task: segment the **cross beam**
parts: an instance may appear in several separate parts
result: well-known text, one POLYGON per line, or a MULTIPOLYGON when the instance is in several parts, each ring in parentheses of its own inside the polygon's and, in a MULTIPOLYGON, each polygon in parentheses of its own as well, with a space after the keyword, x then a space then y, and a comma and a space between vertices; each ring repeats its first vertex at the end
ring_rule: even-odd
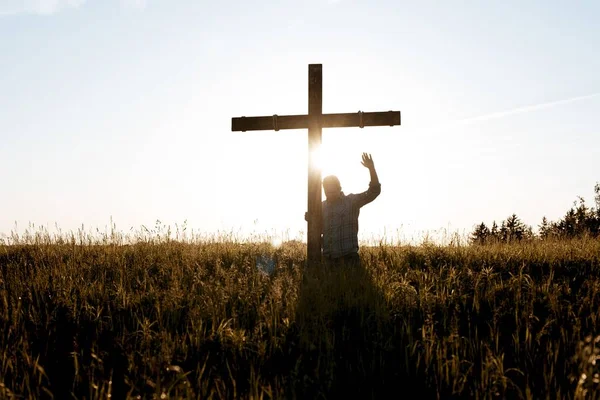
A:
POLYGON ((380 126, 392 126, 401 124, 400 111, 347 113, 339 114, 322 114, 322 64, 309 64, 309 102, 307 115, 295 115, 248 117, 240 117, 232 118, 232 131, 243 131, 294 129, 308 129, 308 198, 307 239, 308 263, 313 264, 318 263, 321 257, 322 210, 321 189, 321 170, 314 165, 312 154, 320 147, 322 140, 322 128, 380 126))
MULTIPOLYGON (((356 113, 326 114, 322 114, 322 128, 354 127, 377 126, 381 126, 389 124, 391 126, 400 125, 400 113, 392 111, 384 112, 362 112, 360 111, 356 113)), ((232 131, 245 131, 267 130, 308 129, 308 115, 274 115, 272 116, 248 117, 242 117, 232 118, 232 131)))

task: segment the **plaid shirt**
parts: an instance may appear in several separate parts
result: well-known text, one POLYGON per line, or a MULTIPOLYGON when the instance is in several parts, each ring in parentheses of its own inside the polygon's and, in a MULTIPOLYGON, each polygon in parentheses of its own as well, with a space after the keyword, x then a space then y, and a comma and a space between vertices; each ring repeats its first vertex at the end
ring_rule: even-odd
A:
POLYGON ((381 184, 374 185, 370 183, 368 191, 357 194, 344 195, 343 191, 340 198, 337 202, 333 203, 326 200, 322 202, 322 240, 323 256, 327 257, 336 258, 358 251, 358 219, 361 207, 373 201, 381 193, 381 184))

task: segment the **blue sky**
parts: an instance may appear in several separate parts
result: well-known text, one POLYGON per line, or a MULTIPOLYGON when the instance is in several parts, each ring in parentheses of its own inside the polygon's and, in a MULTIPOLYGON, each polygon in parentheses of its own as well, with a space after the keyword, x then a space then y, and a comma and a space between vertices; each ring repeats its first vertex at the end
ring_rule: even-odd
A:
POLYGON ((106 228, 112 219, 120 231, 156 224, 186 224, 196 232, 287 232, 291 238, 305 231, 307 131, 231 132, 231 117, 307 113, 307 73, 309 63, 323 63, 323 112, 402 111, 401 127, 333 129, 323 131, 324 173, 337 173, 346 193, 367 190, 368 172, 359 164, 362 151, 372 153, 382 184, 382 195, 361 211, 361 239, 389 236, 420 237, 426 232, 469 232, 475 223, 499 221, 514 213, 536 228, 543 216, 558 220, 580 194, 591 204, 594 184, 599 181, 600 117, 600 2, 429 2, 328 0, 231 2, 136 0, 0 0, 0 168, 4 172, 0 197, 0 234, 23 230, 31 223, 68 230, 106 228))

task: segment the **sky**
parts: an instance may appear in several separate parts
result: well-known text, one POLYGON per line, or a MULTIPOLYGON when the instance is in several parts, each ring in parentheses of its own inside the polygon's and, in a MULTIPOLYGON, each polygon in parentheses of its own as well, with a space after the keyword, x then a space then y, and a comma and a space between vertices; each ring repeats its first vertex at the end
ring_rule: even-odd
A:
POLYGON ((360 164, 362 151, 371 153, 383 188, 379 197, 360 211, 360 241, 395 240, 406 241, 468 234, 477 223, 499 222, 514 213, 535 230, 545 215, 550 220, 560 219, 580 195, 592 206, 594 184, 600 181, 600 51, 600 2, 527 1, 478 2, 319 0, 292 1, 116 0, 0 0, 0 236, 39 227, 63 232, 104 230, 112 226, 124 232, 163 225, 185 227, 191 232, 209 235, 236 234, 238 238, 264 235, 303 240, 306 228, 308 146, 306 130, 231 132, 232 117, 307 114, 308 104, 308 64, 323 64, 323 113, 400 110, 403 123, 394 127, 323 129, 323 174, 337 174, 345 194, 366 191, 370 173, 360 164))

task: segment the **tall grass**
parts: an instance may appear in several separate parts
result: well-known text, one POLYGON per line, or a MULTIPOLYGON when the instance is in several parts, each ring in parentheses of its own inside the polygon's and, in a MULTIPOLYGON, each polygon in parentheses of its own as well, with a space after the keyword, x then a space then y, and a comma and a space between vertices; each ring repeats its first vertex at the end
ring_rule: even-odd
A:
POLYGON ((28 398, 150 398, 335 398, 349 395, 355 398, 386 398, 415 390, 424 398, 599 398, 600 322, 600 241, 589 239, 480 246, 423 244, 419 246, 380 245, 361 249, 362 268, 355 270, 305 267, 306 249, 301 243, 289 242, 277 247, 260 240, 241 242, 227 236, 180 241, 151 232, 129 244, 115 231, 103 235, 34 233, 6 238, 0 248, 0 397, 21 396, 28 398), (256 267, 257 259, 266 254, 277 260, 274 272, 268 276, 256 267))

